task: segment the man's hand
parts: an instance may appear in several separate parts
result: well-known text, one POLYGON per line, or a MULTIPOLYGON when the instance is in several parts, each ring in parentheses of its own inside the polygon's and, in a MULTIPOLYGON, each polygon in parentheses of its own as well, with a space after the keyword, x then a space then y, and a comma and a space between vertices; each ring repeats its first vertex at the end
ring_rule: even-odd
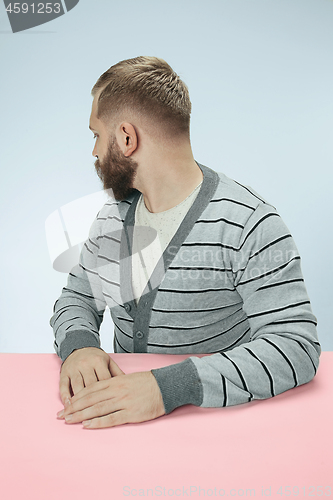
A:
POLYGON ((82 422, 86 428, 102 428, 111 427, 127 423, 136 423, 154 419, 165 414, 165 410, 161 393, 155 378, 151 371, 125 374, 113 360, 111 366, 112 378, 96 382, 82 389, 72 397, 71 402, 63 411, 58 414, 58 418, 65 418, 67 423, 75 423, 82 422))
POLYGON ((112 375, 111 368, 113 361, 105 351, 94 347, 88 347, 73 351, 66 359, 62 365, 61 369, 60 382, 59 387, 61 400, 66 408, 72 395, 71 392, 75 395, 85 387, 89 386, 97 381, 102 381, 111 378, 112 375))

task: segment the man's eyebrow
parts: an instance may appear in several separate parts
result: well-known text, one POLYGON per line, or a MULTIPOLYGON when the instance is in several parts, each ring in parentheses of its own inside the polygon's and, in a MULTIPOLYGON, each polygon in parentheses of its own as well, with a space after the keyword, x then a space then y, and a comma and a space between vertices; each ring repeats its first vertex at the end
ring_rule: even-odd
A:
POLYGON ((91 131, 95 131, 94 130, 90 125, 89 123, 89 128, 91 131))

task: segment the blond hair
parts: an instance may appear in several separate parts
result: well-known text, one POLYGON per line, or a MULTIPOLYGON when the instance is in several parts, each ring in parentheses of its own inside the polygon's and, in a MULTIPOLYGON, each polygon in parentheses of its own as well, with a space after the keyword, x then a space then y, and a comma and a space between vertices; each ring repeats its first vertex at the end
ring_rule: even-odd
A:
POLYGON ((171 135, 182 134, 189 135, 191 103, 187 86, 164 60, 156 57, 139 56, 135 58, 122 61, 112 66, 99 77, 91 92, 94 97, 101 90, 98 98, 97 117, 105 121, 124 110, 131 110, 155 122, 171 135))

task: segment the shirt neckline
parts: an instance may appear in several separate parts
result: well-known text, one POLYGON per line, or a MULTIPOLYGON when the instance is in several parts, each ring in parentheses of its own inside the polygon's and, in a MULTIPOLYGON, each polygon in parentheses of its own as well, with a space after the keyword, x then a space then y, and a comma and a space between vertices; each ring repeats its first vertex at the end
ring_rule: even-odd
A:
POLYGON ((186 203, 186 202, 198 189, 202 184, 203 182, 203 178, 202 180, 187 197, 178 204, 176 206, 172 207, 171 208, 161 212, 150 212, 146 206, 144 202, 144 198, 141 192, 141 195, 138 201, 137 208, 137 210, 140 204, 142 208, 147 215, 152 217, 162 215, 172 211, 173 210, 179 209, 182 205, 186 203))

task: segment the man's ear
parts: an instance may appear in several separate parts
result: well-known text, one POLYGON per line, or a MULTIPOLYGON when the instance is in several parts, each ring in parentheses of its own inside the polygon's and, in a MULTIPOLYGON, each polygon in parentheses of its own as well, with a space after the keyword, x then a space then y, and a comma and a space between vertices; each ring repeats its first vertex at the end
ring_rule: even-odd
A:
POLYGON ((138 137, 137 132, 134 126, 127 122, 123 122, 118 128, 116 132, 116 136, 119 146, 123 153, 125 157, 130 157, 136 150, 138 146, 138 137))

